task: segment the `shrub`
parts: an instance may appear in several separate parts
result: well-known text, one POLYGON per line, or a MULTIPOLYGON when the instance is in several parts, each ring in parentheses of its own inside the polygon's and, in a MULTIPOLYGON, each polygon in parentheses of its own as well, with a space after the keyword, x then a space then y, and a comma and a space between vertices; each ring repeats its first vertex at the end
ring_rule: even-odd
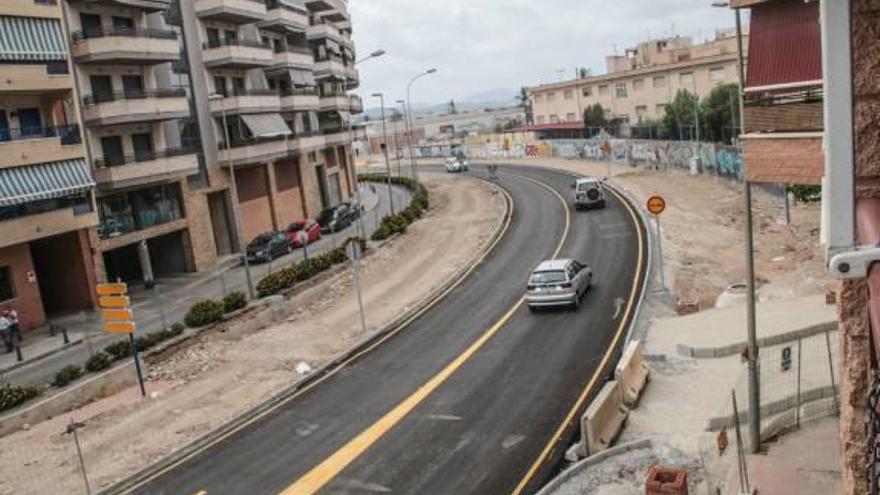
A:
POLYGON ((819 202, 822 198, 821 186, 816 186, 792 184, 787 187, 787 191, 793 195, 798 202, 804 203, 819 202))
POLYGON ((175 337, 183 333, 186 327, 183 323, 177 322, 172 325, 167 331, 171 337, 175 337))
POLYGON ((85 363, 85 369, 90 372, 96 372, 104 370, 108 368, 112 365, 113 359, 107 353, 99 351, 91 356, 85 363))
POLYGON ((234 291, 225 296, 223 300, 224 312, 229 313, 243 308, 247 306, 247 301, 246 297, 244 293, 239 291, 234 291))
POLYGON ((5 411, 16 407, 39 395, 39 389, 33 386, 25 385, 16 385, 6 384, 0 388, 0 411, 5 411))
POLYGON ((124 340, 119 340, 105 347, 103 352, 110 356, 114 360, 119 360, 129 356, 130 354, 130 345, 128 341, 124 340))
POLYGON ((70 365, 63 368, 56 373, 53 383, 56 387, 63 387, 81 377, 83 373, 81 367, 73 365, 70 365))
POLYGON ((408 206, 406 209, 402 210, 399 214, 399 218, 408 225, 412 223, 415 219, 411 211, 408 206))
POLYGON ((297 282, 299 275, 299 267, 295 264, 268 275, 262 279, 257 285, 257 293, 260 298, 278 294, 284 290, 291 287, 297 282))
POLYGON ((221 320, 224 312, 224 308, 223 303, 215 300, 207 299, 195 303, 186 315, 183 322, 190 327, 199 327, 211 324, 221 320))
POLYGON ((386 239, 392 235, 393 233, 390 228, 385 225, 380 225, 373 233, 371 237, 372 241, 380 241, 386 239))

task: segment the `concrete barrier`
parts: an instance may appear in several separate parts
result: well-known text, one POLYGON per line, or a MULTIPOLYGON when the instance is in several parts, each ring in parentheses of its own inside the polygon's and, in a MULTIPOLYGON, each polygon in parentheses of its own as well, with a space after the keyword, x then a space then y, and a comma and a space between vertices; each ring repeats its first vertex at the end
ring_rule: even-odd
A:
POLYGON ((581 419, 581 430, 582 438, 578 453, 582 457, 592 456, 610 447, 613 441, 621 431, 628 415, 628 410, 622 401, 622 395, 619 381, 608 381, 590 405, 581 419))
POLYGON ((641 394, 649 378, 649 370, 645 362, 641 349, 640 342, 636 340, 629 343, 624 352, 615 370, 615 378, 620 384, 624 404, 630 408, 634 408, 638 402, 641 394))

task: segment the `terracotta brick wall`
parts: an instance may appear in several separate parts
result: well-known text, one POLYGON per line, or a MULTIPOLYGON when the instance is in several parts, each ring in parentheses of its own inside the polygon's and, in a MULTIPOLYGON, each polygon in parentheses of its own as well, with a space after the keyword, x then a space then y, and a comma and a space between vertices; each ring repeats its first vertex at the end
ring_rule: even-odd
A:
POLYGON ((756 182, 806 184, 812 184, 817 185, 821 183, 821 178, 824 174, 824 156, 821 137, 799 138, 745 138, 742 143, 744 164, 746 164, 746 176, 749 181, 756 182))
POLYGON ((201 271, 209 268, 216 263, 217 253, 209 207, 206 193, 190 188, 186 180, 182 180, 181 193, 188 225, 188 243, 190 247, 188 255, 196 271, 201 271))
POLYGON ((297 168, 298 166, 296 159, 285 161, 279 161, 274 164, 274 168, 276 183, 275 202, 277 209, 279 228, 284 228, 293 221, 305 218, 297 168))
POLYGON ((16 310, 21 321, 21 330, 25 332, 45 323, 45 315, 37 280, 32 282, 28 280, 28 272, 35 273, 28 243, 5 247, 0 249, 0 267, 9 267, 13 281, 15 296, 11 301, 0 301, 0 308, 8 306, 16 310))
POLYGON ((766 105, 747 104, 745 111, 746 132, 782 132, 805 131, 822 131, 824 126, 823 115, 823 102, 818 102, 781 104, 781 105, 766 105))
POLYGON ((265 165, 238 169, 236 172, 240 205, 243 227, 243 240, 245 244, 262 232, 273 231, 275 227, 271 203, 269 197, 268 179, 265 165))

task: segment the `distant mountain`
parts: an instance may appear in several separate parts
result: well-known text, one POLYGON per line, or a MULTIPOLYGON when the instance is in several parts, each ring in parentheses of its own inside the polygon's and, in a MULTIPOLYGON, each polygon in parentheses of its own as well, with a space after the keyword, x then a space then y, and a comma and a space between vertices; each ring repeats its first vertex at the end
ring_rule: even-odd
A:
POLYGON ((518 94, 518 90, 508 89, 493 89, 495 90, 490 90, 478 92, 460 100, 462 102, 460 103, 471 104, 502 103, 507 104, 514 102, 518 94))
MULTIPOLYGON (((518 92, 514 90, 497 89, 478 92, 461 99, 454 99, 457 111, 478 110, 488 108, 508 108, 516 105, 518 92)), ((413 111, 416 113, 446 113, 448 109, 449 101, 440 103, 413 103, 413 111)), ((380 118, 381 110, 377 107, 365 109, 364 114, 370 117, 371 119, 380 118)), ((386 112, 390 115, 392 111, 386 108, 386 112)))

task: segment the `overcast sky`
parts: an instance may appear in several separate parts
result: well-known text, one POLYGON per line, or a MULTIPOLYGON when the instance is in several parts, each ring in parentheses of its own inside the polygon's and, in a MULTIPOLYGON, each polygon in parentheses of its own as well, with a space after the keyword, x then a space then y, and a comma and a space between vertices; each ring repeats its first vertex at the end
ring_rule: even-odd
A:
POLYGON ((732 10, 710 7, 711 0, 349 0, 358 57, 362 57, 377 49, 385 49, 388 53, 383 58, 367 61, 359 66, 362 84, 356 92, 363 96, 367 107, 379 106, 371 94, 384 91, 388 106, 405 96, 406 82, 420 71, 435 67, 440 71, 416 83, 413 88, 413 102, 433 103, 465 98, 476 93, 561 80, 557 70, 564 69, 566 78, 572 78, 576 66, 588 67, 595 73, 604 72, 604 57, 613 52, 616 44, 618 52, 646 38, 677 34, 705 38, 713 37, 716 28, 733 26, 732 10))

